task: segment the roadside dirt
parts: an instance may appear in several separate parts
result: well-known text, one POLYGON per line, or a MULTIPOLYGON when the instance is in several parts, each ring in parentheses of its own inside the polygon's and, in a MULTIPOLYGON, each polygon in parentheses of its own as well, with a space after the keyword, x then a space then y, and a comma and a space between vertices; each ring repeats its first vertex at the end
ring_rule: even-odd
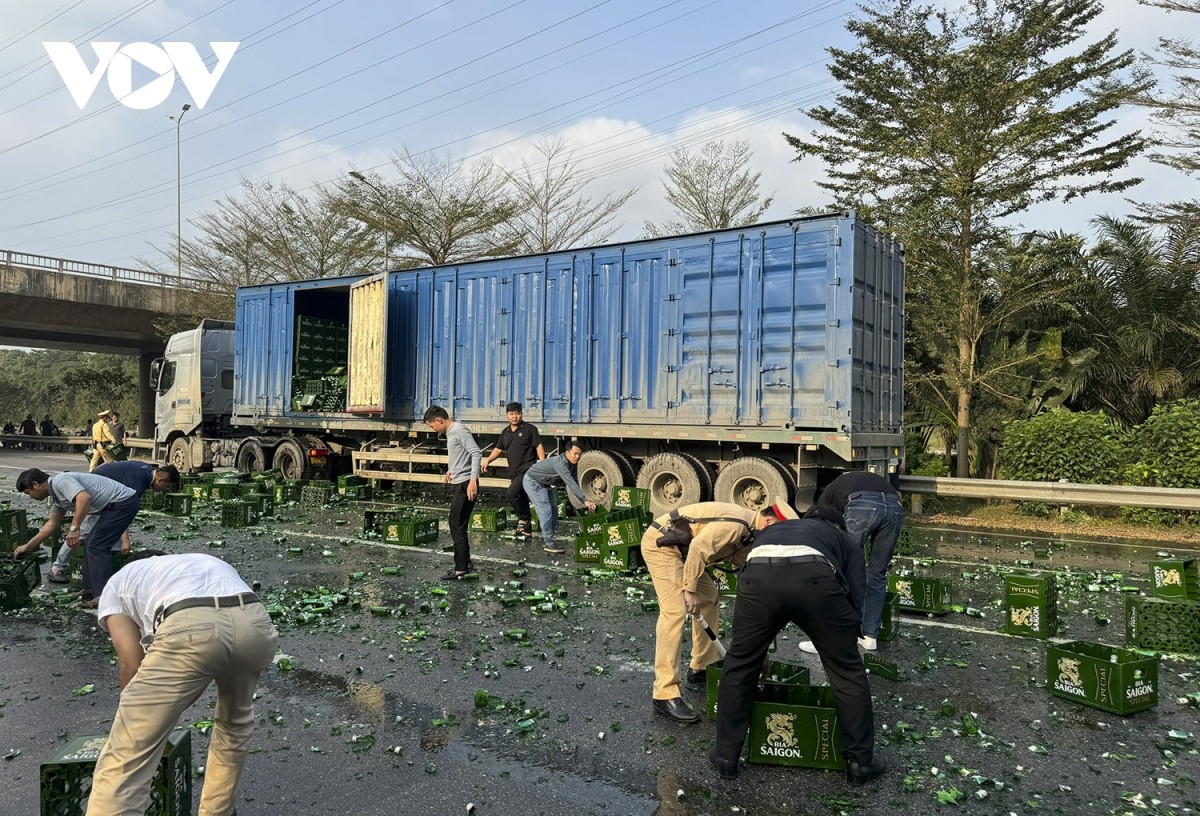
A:
POLYGON ((911 520, 934 524, 980 529, 1004 530, 1008 532, 1023 531, 1031 533, 1107 539, 1134 539, 1200 545, 1200 527, 1189 525, 1170 527, 1133 524, 1120 519, 1089 516, 1081 520, 1067 520, 1056 517, 1040 517, 1018 513, 1015 503, 998 503, 976 507, 966 512, 941 512, 907 516, 911 520))

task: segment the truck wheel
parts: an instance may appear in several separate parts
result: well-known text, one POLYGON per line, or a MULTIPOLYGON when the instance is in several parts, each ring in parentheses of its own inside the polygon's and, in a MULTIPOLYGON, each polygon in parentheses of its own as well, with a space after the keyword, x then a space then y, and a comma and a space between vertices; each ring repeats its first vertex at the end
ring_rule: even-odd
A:
POLYGON ((715 474, 709 464, 699 457, 691 453, 681 452, 677 454, 690 462, 699 479, 700 487, 700 497, 698 501, 710 501, 713 495, 715 474))
POLYGON ((761 457, 742 457, 726 465, 717 476, 715 487, 715 500, 730 503, 754 510, 760 510, 769 505, 776 496, 788 498, 788 484, 780 470, 769 460, 761 457))
POLYGON ((306 478, 307 466, 305 451, 295 439, 285 438, 279 442, 275 450, 272 463, 273 468, 280 471, 283 478, 290 481, 306 478))
POLYGON ((235 455, 235 470, 239 473, 259 474, 265 471, 266 458, 262 445, 258 439, 250 438, 243 441, 239 446, 235 455))
POLYGON ((610 450, 606 452, 614 458, 618 464, 620 468, 622 478, 620 484, 624 486, 635 486, 636 480, 637 467, 632 457, 623 451, 619 450, 610 450))
POLYGON ((185 437, 181 437, 176 439, 171 443, 168 454, 168 463, 174 466, 181 473, 187 473, 192 470, 191 441, 185 437))
POLYGON ((617 459, 607 452, 598 450, 590 450, 583 453, 577 467, 578 481, 586 498, 599 505, 607 505, 611 498, 613 488, 624 485, 622 470, 617 459))
POLYGON ((648 458, 643 465, 638 475, 637 486, 650 491, 651 512, 656 516, 685 505, 701 501, 702 489, 701 477, 689 459, 675 453, 661 453, 648 458))

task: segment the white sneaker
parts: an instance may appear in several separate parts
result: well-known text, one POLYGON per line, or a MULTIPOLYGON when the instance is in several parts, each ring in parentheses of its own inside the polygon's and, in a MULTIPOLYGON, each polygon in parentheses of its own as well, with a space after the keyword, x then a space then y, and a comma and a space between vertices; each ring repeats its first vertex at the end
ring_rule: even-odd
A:
POLYGON ((877 638, 872 636, 864 636, 857 639, 858 646, 865 651, 873 652, 877 650, 877 638))
POLYGON ((818 651, 814 644, 810 641, 803 641, 799 643, 799 649, 804 652, 811 654, 817 654, 818 651))

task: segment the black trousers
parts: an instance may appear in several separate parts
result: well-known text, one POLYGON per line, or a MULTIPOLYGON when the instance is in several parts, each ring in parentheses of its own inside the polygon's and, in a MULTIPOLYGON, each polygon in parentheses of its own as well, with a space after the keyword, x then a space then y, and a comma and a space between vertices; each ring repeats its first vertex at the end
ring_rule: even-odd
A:
POLYGON ((450 485, 451 495, 449 526, 454 548, 454 567, 457 572, 467 572, 471 561, 468 537, 469 520, 476 500, 467 498, 467 489, 469 481, 450 485))
POLYGON ((531 521, 530 501, 523 486, 524 469, 518 473, 512 474, 507 491, 507 498, 516 515, 517 519, 527 523, 531 521))
POLYGON ((834 695, 845 758, 864 764, 872 761, 874 746, 873 709, 868 679, 856 644, 861 620, 842 584, 830 566, 824 563, 766 564, 750 559, 739 577, 732 626, 732 635, 719 688, 716 745, 710 757, 719 766, 736 769, 748 728, 757 681, 771 641, 789 621, 800 626, 816 646, 834 695))

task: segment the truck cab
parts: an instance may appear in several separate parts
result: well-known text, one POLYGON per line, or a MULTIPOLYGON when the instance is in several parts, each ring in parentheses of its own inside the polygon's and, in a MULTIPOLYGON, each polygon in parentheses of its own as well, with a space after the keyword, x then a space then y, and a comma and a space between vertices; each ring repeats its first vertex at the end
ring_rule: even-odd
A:
POLYGON ((164 356, 152 361, 149 384, 155 393, 155 421, 154 452, 156 459, 168 461, 184 472, 211 460, 202 439, 228 436, 234 397, 234 324, 228 321, 204 319, 196 329, 177 333, 168 340, 164 356))

